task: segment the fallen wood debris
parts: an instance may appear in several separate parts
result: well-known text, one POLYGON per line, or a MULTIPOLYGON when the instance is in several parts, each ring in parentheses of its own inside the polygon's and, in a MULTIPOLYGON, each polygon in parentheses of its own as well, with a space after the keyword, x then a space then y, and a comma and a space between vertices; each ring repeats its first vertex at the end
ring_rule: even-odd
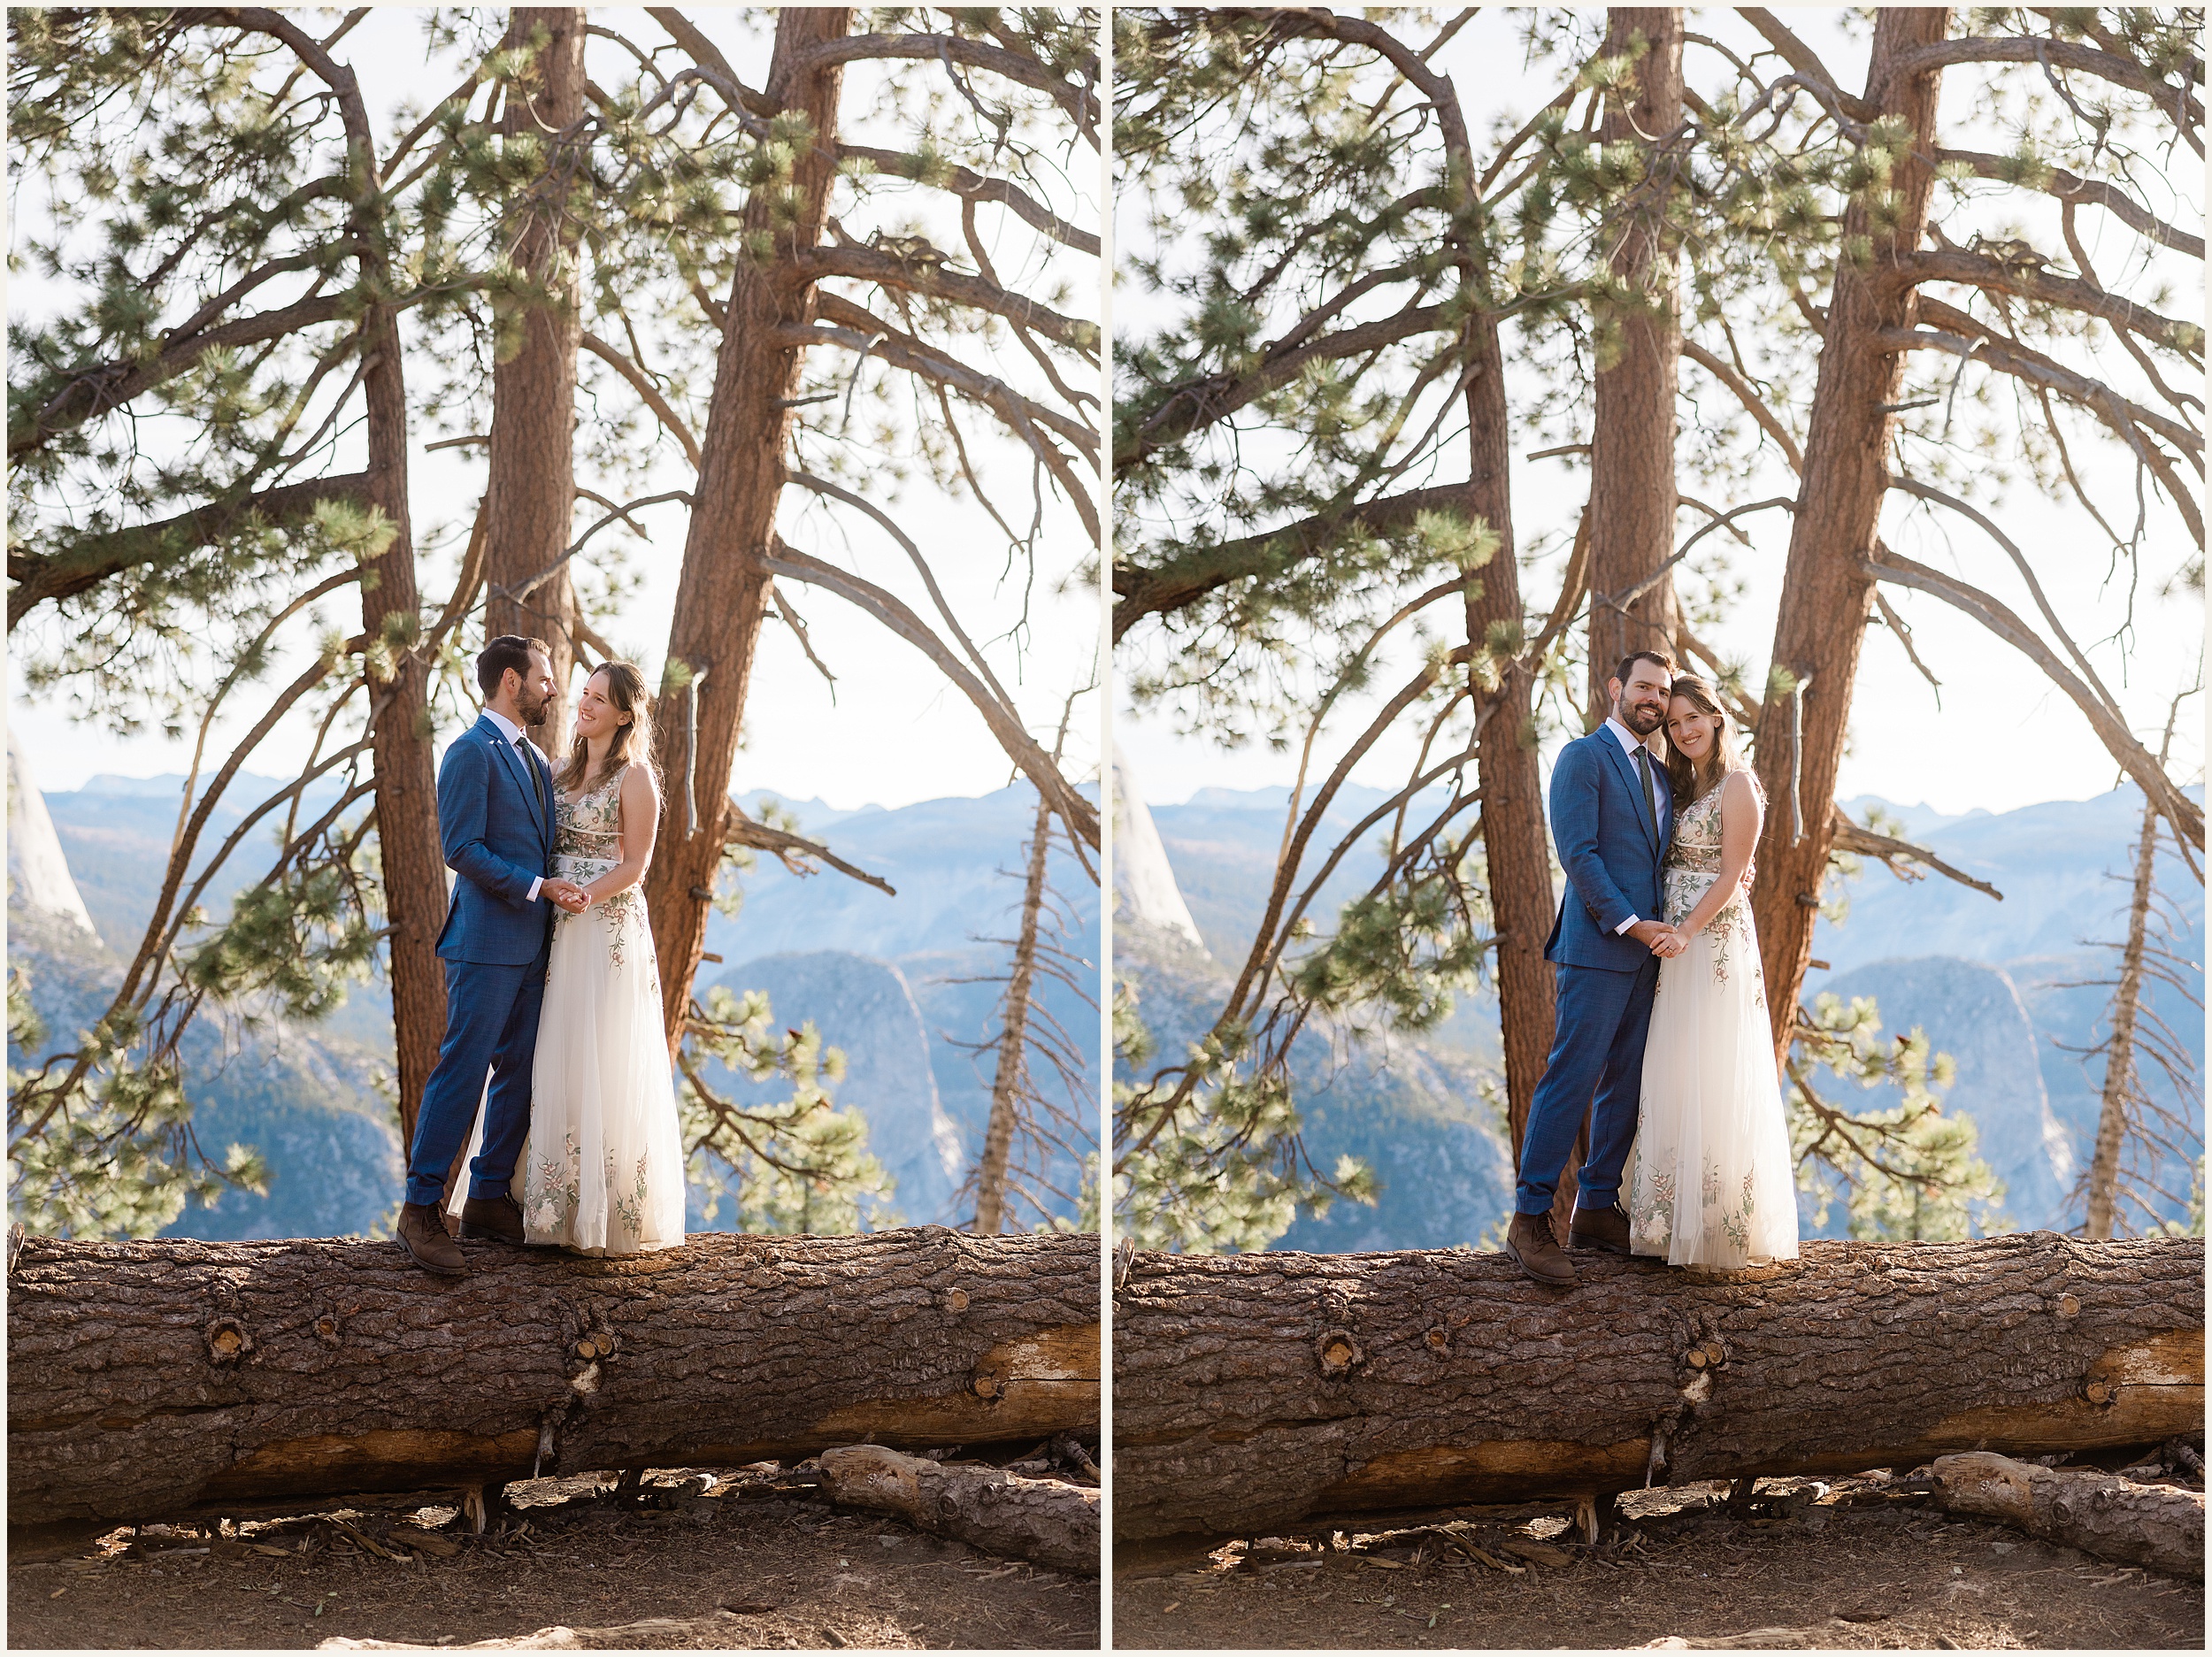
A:
POLYGON ((1949 1511, 1998 1520, 2044 1539, 2104 1558, 2200 1578, 2205 1575, 2205 1493, 2172 1484, 2143 1482, 2085 1469, 2044 1467, 1990 1453, 1967 1453, 1938 1458, 1932 1468, 1938 1504, 1949 1511))

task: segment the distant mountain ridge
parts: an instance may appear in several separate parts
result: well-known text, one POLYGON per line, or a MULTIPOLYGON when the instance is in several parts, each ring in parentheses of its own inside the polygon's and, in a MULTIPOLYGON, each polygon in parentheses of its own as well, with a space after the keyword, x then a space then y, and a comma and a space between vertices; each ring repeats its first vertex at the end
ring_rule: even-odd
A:
MULTIPOLYGON (((828 870, 803 879, 767 855, 745 878, 739 915, 711 915, 700 982, 770 990, 777 1021, 795 1028, 810 1019, 849 1057, 848 1084, 833 1097, 861 1107, 870 1120, 872 1148, 901 1179, 891 1208, 909 1224, 956 1222, 955 1195, 979 1149, 990 1101, 988 1074, 959 1043, 991 1039, 1008 939, 1018 925, 1023 846, 1033 820, 1035 794, 1023 785, 981 796, 846 810, 779 799, 807 834, 893 884, 896 898, 828 870)), ((364 1230, 397 1201, 399 1155, 392 1109, 373 1074, 392 1062, 388 993, 380 978, 359 986, 327 1023, 280 1028, 219 1072, 215 1061, 189 1067, 203 1142, 242 1139, 269 1154, 275 1178, 265 1200, 227 1193, 216 1211, 189 1210, 171 1231, 207 1237, 326 1234, 364 1230), (330 1085, 299 1084, 301 1122, 285 1119, 280 1089, 244 1086, 250 1071, 289 1077, 280 1053, 296 1050, 330 1085), (377 1140, 353 1142, 351 1125, 321 1126, 331 1109, 345 1113, 377 1140)), ((98 777, 82 788, 45 796, 57 851, 102 936, 134 948, 159 891, 184 779, 98 777)), ((65 1046, 102 1006, 123 964, 95 941, 49 926, 35 955, 19 924, 14 951, 31 970, 34 1002, 49 1025, 48 1050, 65 1046)), ((1101 954, 1097 888, 1063 849, 1048 862, 1068 948, 1094 963, 1101 954)), ((217 842, 281 781, 242 773, 210 820, 210 839, 217 842)), ((265 866, 268 853, 250 839, 208 889, 207 906, 217 914, 265 866)), ((1070 1029, 1097 1028, 1097 1013, 1055 981, 1040 984, 1039 1001, 1070 1029)), ((1062 1168, 1054 1184, 1074 1191, 1080 1170, 1062 1168)), ((740 802, 757 816, 767 794, 740 802)))
MULTIPOLYGON (((1805 994, 1875 995, 1887 1032, 1921 1028, 1960 1064, 1946 1108, 1976 1119, 1983 1155, 2007 1181, 2004 1214, 2016 1229, 2071 1225, 2066 1200, 2093 1143, 2101 1070, 2063 1050, 2095 1044, 2108 992, 2079 985, 2108 970, 2109 953, 2094 946, 2124 937, 2127 871, 2139 821, 2141 794, 2131 785, 2088 801, 2047 802, 2007 812, 1950 814, 1862 796, 1846 804, 1855 818, 1877 805, 1904 824, 1901 833, 2005 893, 2001 903, 1935 873, 1909 883, 1870 862, 1846 886, 1851 907, 1843 924, 1819 922, 1805 994)), ((1181 804, 1148 806, 1167 864, 1215 960, 1241 963, 1263 911, 1283 832, 1288 790, 1202 788, 1181 804)), ((1385 1175, 1381 1205, 1361 1222, 1362 1247, 1437 1246, 1436 1215, 1465 1214, 1466 1241, 1503 1214, 1492 1176, 1448 1168, 1452 1158, 1409 1156, 1396 1108, 1379 1104, 1364 1126, 1341 1097, 1325 1105, 1316 1093, 1308 1115, 1310 1141, 1366 1156, 1385 1175)), ((1449 1088, 1455 1066, 1497 1073, 1495 999, 1484 988, 1467 994, 1448 1025, 1424 1039, 1396 1043, 1440 1064, 1426 1085, 1449 1088)), ((2202 966, 2204 942, 2203 888, 2168 853, 2159 878, 2183 925, 2176 947, 2202 966)), ((1341 902, 1371 884, 1380 865, 1374 833, 1343 861, 1314 908, 1325 930, 1341 902)), ((1472 1170, 1486 1170, 1488 1155, 1474 1140, 1491 1131, 1464 1091, 1431 1113, 1472 1170)), ((1117 960, 1130 959, 1142 993, 1194 993, 1200 978, 1187 969, 1161 973, 1161 947, 1133 955, 1117 942, 1117 960)), ((1323 825, 1325 841, 1344 833, 1387 796, 1384 790, 1347 786, 1333 802, 1323 825)), ((2203 1016, 2169 991, 2155 989, 2150 1001, 2188 1041, 2202 1075, 2203 1016)), ((1303 1217, 1278 1247, 1348 1246, 1315 1244, 1303 1217)), ((1162 1016, 1174 1028, 1211 1015, 1212 1005, 1162 1016)), ((1348 1227, 1352 1205, 1337 1204, 1327 1224, 1348 1227)), ((1386 1068, 1412 1073, 1404 1055, 1386 1068)), ((2185 1191, 2186 1170, 2169 1170, 2185 1191)))

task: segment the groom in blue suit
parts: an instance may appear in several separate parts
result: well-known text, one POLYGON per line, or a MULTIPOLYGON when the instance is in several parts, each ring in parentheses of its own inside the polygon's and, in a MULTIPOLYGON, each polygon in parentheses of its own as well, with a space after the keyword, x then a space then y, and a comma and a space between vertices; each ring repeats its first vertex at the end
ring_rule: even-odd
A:
POLYGON ((486 1122, 480 1154, 471 1163, 470 1194, 461 1214, 461 1237, 523 1242, 522 1213, 507 1188, 529 1126, 532 1065, 548 964, 554 906, 573 902, 578 888, 553 876, 554 789, 550 766, 524 732, 543 727, 557 694, 546 646, 539 640, 506 635, 491 641, 476 662, 485 712, 445 751, 438 776, 438 810, 443 859, 457 876, 437 951, 446 966, 448 1005, 444 1039, 418 1113, 397 1235, 416 1262, 447 1276, 464 1270, 464 1258, 445 1230, 439 1210, 448 1172, 470 1136, 481 1101, 486 1122))
POLYGON ((1545 956, 1556 966, 1555 1034, 1546 1070, 1530 1104, 1507 1251, 1537 1281, 1563 1288, 1576 1282, 1576 1270, 1556 1239, 1550 1216, 1564 1162, 1588 1113, 1590 1155, 1582 1166, 1570 1243, 1629 1253, 1629 1220, 1617 1203, 1619 1181, 1638 1124, 1642 1062, 1660 956, 1679 953, 1680 942, 1663 923, 1661 868, 1673 826, 1667 772, 1646 743, 1663 725, 1675 665, 1663 652, 1642 651, 1625 658, 1608 685, 1611 713, 1601 728, 1564 747, 1554 769, 1548 805, 1555 845, 1568 883, 1545 956))

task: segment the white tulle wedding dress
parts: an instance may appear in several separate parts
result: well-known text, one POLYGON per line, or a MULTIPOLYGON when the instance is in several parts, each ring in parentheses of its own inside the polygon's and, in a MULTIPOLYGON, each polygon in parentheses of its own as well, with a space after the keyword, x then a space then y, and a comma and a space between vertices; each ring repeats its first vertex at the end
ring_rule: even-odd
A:
MULTIPOLYGON (((1646 1047, 1629 1206, 1632 1254, 1662 1257, 1671 1264, 1726 1270, 1799 1254, 1795 1189, 1756 937, 1745 890, 1740 889, 1678 955, 1662 961, 1646 1047)), ((1722 860, 1720 786, 1680 809, 1663 871, 1664 920, 1678 926, 1717 878, 1722 860)))
MULTIPOLYGON (((526 1243, 560 1245, 596 1256, 674 1247, 684 1243, 685 1177, 671 1067, 662 1020, 660 977, 641 887, 634 886, 577 915, 557 911, 534 1064, 530 1131, 516 1170, 526 1243)), ((620 862, 620 771, 580 796, 556 798, 556 875, 581 885, 606 874, 620 862)), ((472 1160, 480 1146, 481 1113, 466 1156, 472 1160)), ((465 1193, 465 1177, 452 1200, 457 1210, 465 1193)))

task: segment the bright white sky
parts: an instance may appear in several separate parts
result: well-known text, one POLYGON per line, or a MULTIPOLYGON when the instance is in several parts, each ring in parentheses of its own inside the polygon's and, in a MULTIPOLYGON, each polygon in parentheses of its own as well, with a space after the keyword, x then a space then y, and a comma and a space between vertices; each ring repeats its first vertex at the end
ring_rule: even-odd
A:
MULTIPOLYGON (((837 676, 836 703, 787 628, 772 620, 763 631, 733 793, 765 789, 791 800, 818 798, 839 809, 989 793, 1011 780, 1010 764, 977 713, 923 656, 837 598, 787 586, 785 593, 808 623, 816 651, 837 676)), ((1079 521, 1064 505, 1049 505, 1025 652, 991 640, 1014 624, 1024 602, 1020 574, 1002 583, 1007 538, 971 501, 950 501, 919 477, 888 510, 931 557, 941 584, 1036 733, 1049 746, 1066 695, 1099 677, 1101 593, 1095 584, 1059 591, 1087 556, 1079 521)), ((190 747, 148 735, 127 740, 73 718, 57 699, 29 700, 19 671, 11 664, 9 718, 43 790, 69 790, 99 772, 141 776, 185 771, 190 747)), ((454 59, 426 57, 420 11, 379 7, 339 49, 362 75, 373 109, 430 105, 460 82, 454 59)), ((423 587, 430 602, 446 592, 484 476, 481 449, 419 450, 440 433, 416 430, 411 476, 417 545, 445 551, 425 561, 423 587)), ((644 586, 607 636, 657 680, 683 549, 686 510, 679 502, 641 511, 654 540, 632 556, 644 586)), ((844 508, 851 543, 823 522, 810 495, 795 487, 785 493, 780 526, 793 542, 861 570, 928 615, 927 599, 896 544, 844 508)), ((978 469, 1016 527, 1025 527, 1031 501, 1029 457, 987 418, 964 410, 963 426, 978 469)), ((767 31, 730 10, 703 8, 695 16, 752 85, 765 80, 767 31)), ((1069 192, 1056 205, 1069 218, 1096 225, 1103 166, 1080 145, 1067 157, 1069 192)), ((993 255, 1003 278, 1040 271, 1030 232, 988 206, 978 217, 986 238, 1003 221, 993 255)), ((1107 708, 1095 691, 1079 703, 1068 749, 1071 776, 1094 777, 1107 708)), ((1076 284, 1064 309, 1097 318, 1102 299, 1091 262, 1069 253, 1033 277, 1041 287, 1064 278, 1076 284)), ((306 754, 305 731, 279 733, 255 753, 250 769, 275 775, 306 754)), ((666 38, 641 12, 594 12, 595 18, 649 45, 666 38)), ((628 60, 611 42, 589 42, 588 72, 611 86, 628 60)), ((883 66, 862 64, 847 71, 847 107, 872 98, 883 66)), ((7 295, 12 315, 52 303, 33 279, 19 278, 7 295)), ((680 455, 637 492, 642 495, 689 486, 680 455)), ((1034 371, 1011 340, 1001 376, 1021 386, 1034 371)), ((924 192, 880 196, 891 213, 929 211, 924 192)), ((219 728, 216 752, 242 732, 257 711, 249 707, 219 728)), ((935 231, 939 246, 961 246, 956 216, 935 231)), ((883 147, 907 147, 888 129, 852 134, 883 147)), ((290 677, 280 665, 265 683, 290 677)))
MULTIPOLYGON (((1870 794, 1953 813, 2093 796, 2114 786, 2116 769, 2078 710, 2025 659, 1939 599, 1888 587, 1884 593, 1914 632, 1916 650, 1942 682, 1941 706, 1886 627, 1869 629, 1854 702, 1851 748, 1841 768, 1839 798, 1870 794)), ((2108 641, 2128 613, 2125 578, 2107 586, 2108 541, 2077 504, 2055 505, 2023 485, 1992 516, 2024 548, 2060 613, 2154 751, 2173 694, 2198 681, 2205 639, 2203 609, 2190 595, 2162 600, 2155 589, 2184 559, 2185 532, 2168 510, 2165 538, 2147 551, 2129 656, 2108 641)), ((1124 706, 1116 735, 1150 802, 1179 802, 1204 786, 1250 788, 1288 783, 1295 761, 1256 748, 1225 753, 1210 742, 1177 737, 1168 717, 1136 716, 1124 706)), ((1524 73, 1524 52, 1507 14, 1487 9, 1440 51, 1437 63, 1455 78, 1479 150, 1495 113, 1524 119, 1557 89, 1524 73)), ((1892 495, 1884 534, 1906 555, 1956 573, 2029 616, 2033 603, 2002 551, 1970 524, 1947 513, 1938 522, 1892 495)), ((1730 621, 1705 640, 1725 657, 1750 659, 1758 683, 1767 660, 1788 542, 1789 515, 1773 510, 1740 518, 1756 549, 1731 547, 1735 573, 1749 583, 1730 621)), ((1571 522, 1586 501, 1587 473, 1555 461, 1516 462, 1512 472, 1516 527, 1523 542, 1571 522)), ((1832 12, 1793 7, 1784 14, 1849 88, 1863 85, 1866 50, 1835 29, 1832 12)), ((2108 281, 2131 234, 2099 211, 2084 211, 2079 226, 2108 281)), ((2134 511, 2131 473, 2108 457, 2085 481, 2108 514, 2134 511)), ((2203 697, 2185 704, 2177 768, 2193 780, 2201 773, 2206 710, 2203 697)), ((2201 267, 2172 255, 2162 269, 2177 284, 2168 313, 2185 317, 2202 311, 2201 267)), ((1947 134, 1958 134, 1981 70, 1947 70, 1941 106, 1947 134)), ((2201 228, 2202 177, 2196 172, 2173 178, 2174 203, 2161 208, 2185 226, 2201 228)), ((1760 43, 1747 26, 1721 11, 1694 12, 1690 28, 1724 36, 1743 54, 1760 43)), ((1527 605, 1540 615, 1556 595, 1563 558, 1523 576, 1527 605)), ((1361 768, 1362 781, 1401 784, 1409 749, 1400 743, 1361 768)), ((1794 482, 1779 458, 1741 500, 1795 494, 1794 482)), ((1348 702, 1329 728, 1340 741, 1365 724, 1369 711, 1348 702)), ((1147 313, 1142 296, 1123 290, 1115 300, 1125 328, 1147 313)), ((1141 211, 1121 212, 1117 233, 1126 241, 1146 234, 1141 211)), ((2038 226, 2038 244, 2061 248, 2055 223, 2047 237, 2038 226)))

